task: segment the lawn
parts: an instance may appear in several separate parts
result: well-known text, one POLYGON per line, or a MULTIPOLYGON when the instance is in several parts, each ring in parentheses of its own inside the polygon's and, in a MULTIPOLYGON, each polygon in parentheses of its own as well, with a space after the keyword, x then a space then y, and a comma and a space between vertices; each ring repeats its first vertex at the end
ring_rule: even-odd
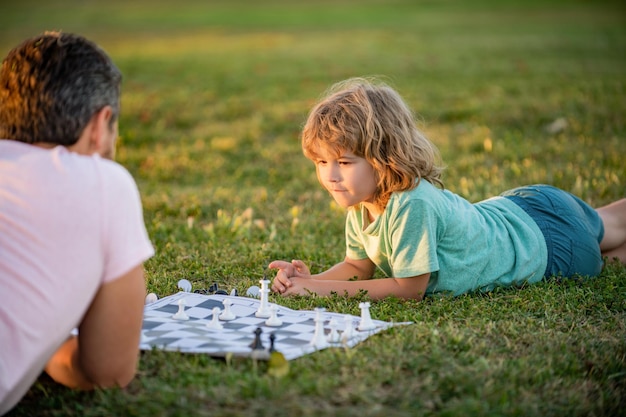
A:
MULTIPOLYGON (((318 272, 344 258, 344 213, 318 185, 312 164, 301 155, 298 132, 313 102, 333 83, 352 76, 378 75, 397 88, 419 116, 421 127, 438 147, 446 166, 445 187, 475 202, 510 188, 530 183, 548 183, 572 192, 596 207, 626 196, 626 7, 619 1, 424 0, 214 1, 186 0, 24 1, 0 4, 0 55, 26 37, 50 29, 79 32, 101 44, 124 73, 118 161, 128 168, 140 186, 147 229, 158 254, 146 263, 147 289, 162 296, 177 292, 177 280, 188 278, 197 289, 213 284, 243 292, 268 273, 267 264, 274 259, 304 259, 318 272)), ((350 350, 329 349, 294 360, 286 377, 268 376, 265 364, 244 360, 223 361, 203 356, 152 351, 142 353, 138 377, 124 390, 74 392, 56 385, 43 374, 10 416, 446 416, 469 415, 508 416, 616 416, 626 411, 626 267, 610 263, 599 277, 548 281, 532 286, 457 297, 431 297, 420 303, 391 299, 371 303, 374 319, 415 322, 380 334, 350 350)), ((367 294, 349 299, 341 296, 283 298, 273 295, 270 300, 298 310, 322 306, 331 311, 359 315, 358 304, 367 294)))

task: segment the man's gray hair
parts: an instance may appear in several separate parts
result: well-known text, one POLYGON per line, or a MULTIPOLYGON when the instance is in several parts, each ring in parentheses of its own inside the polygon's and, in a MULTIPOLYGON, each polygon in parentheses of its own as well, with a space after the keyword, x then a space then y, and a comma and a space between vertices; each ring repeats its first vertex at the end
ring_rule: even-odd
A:
POLYGON ((78 35, 58 32, 47 32, 28 40, 12 50, 3 61, 0 71, 0 138, 16 140, 27 143, 49 143, 67 146, 75 144, 94 114, 106 106, 111 106, 113 113, 111 120, 111 126, 116 122, 119 115, 121 74, 107 54, 94 43, 78 35))

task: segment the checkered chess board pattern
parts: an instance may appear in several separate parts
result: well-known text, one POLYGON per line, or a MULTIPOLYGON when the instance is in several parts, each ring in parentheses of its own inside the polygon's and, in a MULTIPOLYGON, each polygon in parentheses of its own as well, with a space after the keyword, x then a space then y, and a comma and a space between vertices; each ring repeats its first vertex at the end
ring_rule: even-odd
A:
MULTIPOLYGON (((294 310, 278 305, 278 318, 283 322, 281 326, 271 327, 265 324, 266 318, 257 318, 255 314, 261 304, 258 299, 238 296, 218 295, 207 295, 185 292, 180 292, 163 298, 145 306, 140 349, 145 350, 159 349, 189 353, 203 353, 218 357, 223 357, 229 354, 236 356, 250 356, 253 351, 250 346, 255 338, 255 330, 260 327, 262 331, 260 338, 265 349, 270 348, 270 334, 275 334, 274 349, 282 353, 288 361, 313 352, 320 349, 311 343, 315 330, 316 311, 294 310), (213 307, 224 309, 223 300, 227 298, 232 302, 231 311, 238 317, 231 321, 220 321, 224 329, 211 329, 206 326, 213 319, 213 307), (185 312, 190 318, 186 321, 175 320, 171 317, 179 310, 178 302, 182 298, 186 302, 185 312)), ((393 323, 375 320, 376 328, 363 332, 356 330, 360 320, 359 316, 350 316, 354 330, 354 336, 339 343, 329 343, 327 347, 352 347, 371 336, 393 326, 408 323, 393 323)), ((324 320, 325 334, 330 332, 328 325, 331 319, 335 318, 341 324, 340 331, 342 331, 347 315, 323 311, 321 315, 324 320)))

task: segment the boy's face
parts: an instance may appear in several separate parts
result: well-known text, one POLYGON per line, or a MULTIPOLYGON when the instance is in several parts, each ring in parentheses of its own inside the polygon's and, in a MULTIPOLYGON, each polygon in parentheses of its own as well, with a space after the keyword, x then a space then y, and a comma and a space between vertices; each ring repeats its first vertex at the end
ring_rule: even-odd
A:
POLYGON ((318 157, 315 162, 318 179, 341 207, 348 208, 363 203, 373 215, 380 212, 374 208, 373 202, 377 188, 375 171, 366 159, 356 156, 352 152, 344 151, 337 155, 333 151, 320 146, 315 153, 318 157))

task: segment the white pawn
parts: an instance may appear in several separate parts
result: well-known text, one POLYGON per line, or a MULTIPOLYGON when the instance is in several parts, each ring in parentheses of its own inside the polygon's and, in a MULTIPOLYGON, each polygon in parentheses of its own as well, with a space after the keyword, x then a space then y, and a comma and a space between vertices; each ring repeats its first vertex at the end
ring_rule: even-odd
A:
POLYGON ((151 304, 157 301, 158 300, 158 296, 154 293, 148 293, 145 299, 145 303, 146 305, 151 304))
POLYGON ((316 316, 314 320, 315 322, 315 328, 314 335, 310 343, 313 347, 320 349, 328 345, 324 332, 324 321, 320 314, 326 309, 321 307, 319 308, 315 308, 316 316))
POLYGON ((222 303, 223 303, 224 309, 220 315, 219 314, 219 319, 223 321, 230 321, 235 319, 236 315, 232 312, 231 308, 232 302, 229 298, 225 298, 222 303))
POLYGON ((218 330, 223 328, 222 324, 219 321, 220 308, 218 307, 214 307, 212 311, 212 315, 213 315, 212 319, 206 326, 209 328, 218 330))
POLYGON ((172 317, 173 319, 178 320, 184 321, 189 320, 189 316, 184 312, 186 303, 184 299, 180 299, 178 302, 178 311, 172 317))
POLYGON ((271 313, 270 317, 266 320, 265 324, 268 326, 275 327, 281 326, 283 324, 282 320, 278 318, 277 311, 278 311, 278 307, 276 304, 272 304, 269 308, 271 313))
POLYGON ((348 315, 346 315, 344 321, 344 329, 341 336, 343 342, 345 343, 354 337, 354 329, 352 316, 348 315))
POLYGON ((376 326, 373 322, 371 318, 369 310, 370 304, 369 302, 362 302, 358 305, 361 310, 361 320, 358 327, 358 330, 363 331, 371 330, 376 328, 376 326))
POLYGON ((340 336, 337 330, 338 330, 339 325, 335 318, 332 318, 329 323, 330 331, 330 332, 327 338, 327 341, 332 344, 335 343, 339 343, 341 340, 340 336))

